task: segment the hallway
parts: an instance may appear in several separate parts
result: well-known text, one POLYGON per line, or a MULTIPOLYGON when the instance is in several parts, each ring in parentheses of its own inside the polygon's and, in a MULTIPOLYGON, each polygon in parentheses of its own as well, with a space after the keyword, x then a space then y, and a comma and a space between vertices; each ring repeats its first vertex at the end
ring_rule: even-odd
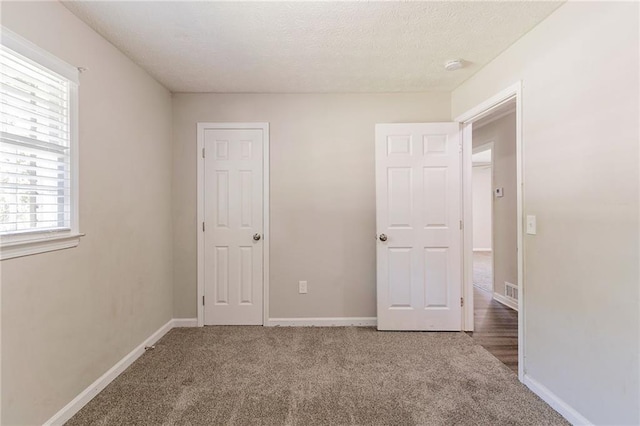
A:
MULTIPOLYGON (((474 285, 474 313, 475 331, 471 334, 474 340, 511 369, 517 373, 518 369, 518 312, 509 308, 494 300, 491 293, 474 285)), ((477 262, 478 255, 474 253, 474 284, 476 284, 476 270, 483 262, 477 262)))

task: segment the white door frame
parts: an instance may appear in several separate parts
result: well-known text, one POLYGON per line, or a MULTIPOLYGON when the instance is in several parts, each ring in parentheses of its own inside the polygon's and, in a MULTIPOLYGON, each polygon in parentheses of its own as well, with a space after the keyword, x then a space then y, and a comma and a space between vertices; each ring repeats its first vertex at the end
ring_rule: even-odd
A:
MULTIPOLYGON (((490 187, 492 192, 490 205, 491 211, 490 220, 491 224, 490 245, 491 250, 492 282, 491 294, 494 295, 495 289, 495 265, 494 244, 495 246, 494 235, 495 222, 494 217, 494 196, 493 192, 495 187, 494 180, 494 157, 495 153, 494 148, 494 142, 492 141, 472 149, 472 155, 484 151, 491 150, 491 161, 490 166, 491 172, 490 187)), ((473 230, 473 223, 471 224, 471 230, 473 230)), ((473 267, 471 273, 473 279, 473 267)), ((473 299, 471 299, 471 303, 473 303, 473 299)), ((473 221, 473 215, 471 220, 473 221)))
POLYGON ((472 123, 488 115, 505 103, 514 99, 516 100, 516 169, 517 191, 517 252, 519 296, 518 301, 518 376, 520 381, 524 381, 525 367, 525 331, 524 324, 525 316, 524 301, 525 295, 523 230, 524 226, 523 207, 524 192, 523 169, 522 107, 522 82, 520 80, 454 119, 462 124, 463 162, 463 219, 465 225, 463 231, 463 298, 470 302, 465 304, 463 311, 463 326, 465 331, 473 331, 473 267, 471 254, 473 249, 472 238, 472 193, 471 189, 472 181, 472 123))
POLYGON ((197 323, 199 327, 204 326, 204 309, 203 298, 205 293, 204 272, 204 241, 203 224, 205 215, 204 210, 204 192, 205 188, 204 177, 204 129, 222 129, 231 130, 236 129, 241 130, 254 129, 263 131, 263 263, 263 325, 266 325, 269 317, 269 248, 270 241, 269 226, 269 123, 231 123, 197 122, 197 222, 196 226, 197 238, 197 323))

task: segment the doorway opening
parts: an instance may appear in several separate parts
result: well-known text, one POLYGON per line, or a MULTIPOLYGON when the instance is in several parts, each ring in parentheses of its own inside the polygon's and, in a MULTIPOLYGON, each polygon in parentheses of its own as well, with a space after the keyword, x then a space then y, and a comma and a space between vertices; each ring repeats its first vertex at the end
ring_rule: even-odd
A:
POLYGON ((464 253, 464 288, 465 302, 464 329, 469 332, 476 341, 512 370, 517 371, 520 381, 524 376, 523 278, 522 167, 521 110, 521 84, 517 83, 501 92, 457 118, 463 129, 463 157, 464 253))
POLYGON ((493 168, 492 160, 493 154, 493 142, 489 142, 473 149, 472 164, 472 189, 473 195, 472 204, 473 226, 473 277, 474 293, 476 289, 492 294, 494 289, 493 241, 493 168))
POLYGON ((472 187, 473 243, 474 329, 472 338, 512 370, 517 373, 518 363, 518 325, 517 302, 518 275, 517 246, 516 140, 516 126, 515 99, 498 108, 482 119, 474 122, 472 130, 472 187))

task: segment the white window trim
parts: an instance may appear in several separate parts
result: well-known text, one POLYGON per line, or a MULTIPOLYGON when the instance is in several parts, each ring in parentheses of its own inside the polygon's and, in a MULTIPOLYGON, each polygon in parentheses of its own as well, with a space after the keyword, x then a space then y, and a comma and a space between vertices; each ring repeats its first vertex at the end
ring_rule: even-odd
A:
POLYGON ((0 237, 0 260, 15 258, 74 247, 78 246, 80 238, 84 234, 79 232, 79 188, 78 113, 78 96, 79 72, 77 68, 67 63, 4 27, 1 27, 1 44, 61 75, 70 81, 70 115, 71 127, 70 131, 71 165, 70 173, 71 177, 71 228, 67 230, 56 231, 28 232, 0 237))

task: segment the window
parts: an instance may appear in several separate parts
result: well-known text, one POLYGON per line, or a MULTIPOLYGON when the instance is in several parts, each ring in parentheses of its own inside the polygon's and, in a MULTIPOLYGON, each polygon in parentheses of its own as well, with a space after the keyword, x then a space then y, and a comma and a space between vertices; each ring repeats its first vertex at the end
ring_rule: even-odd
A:
POLYGON ((2 39, 0 47, 0 235, 1 259, 72 247, 78 245, 77 172, 77 102, 78 70, 56 58, 2 27, 2 39))

